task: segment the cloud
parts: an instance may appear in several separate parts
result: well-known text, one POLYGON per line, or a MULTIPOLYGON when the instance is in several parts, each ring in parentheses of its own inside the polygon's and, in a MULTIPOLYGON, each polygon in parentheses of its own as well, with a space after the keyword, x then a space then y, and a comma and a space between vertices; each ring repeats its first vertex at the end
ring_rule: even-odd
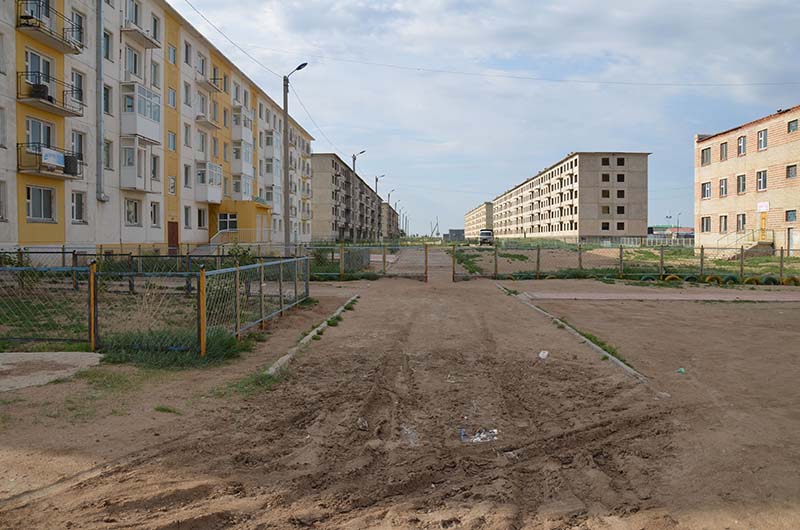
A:
MULTIPOLYGON (((798 81, 795 64, 800 45, 793 37, 800 22, 800 11, 791 0, 693 2, 656 0, 588 2, 584 0, 494 0, 472 1, 438 0, 244 1, 239 3, 195 0, 194 4, 248 51, 279 73, 291 70, 302 59, 312 64, 292 80, 315 120, 335 144, 330 146, 293 99, 290 103, 293 115, 317 137, 317 151, 339 150, 342 156, 366 148, 358 169, 365 176, 387 173, 384 190, 394 188, 420 231, 438 214, 443 228, 462 226, 464 212, 574 150, 652 150, 650 190, 669 190, 651 197, 650 222, 662 222, 667 212, 692 212, 693 134, 721 130, 797 102, 797 86, 714 88, 614 86, 547 82, 418 71, 413 68, 582 80, 697 83, 798 81), (363 64, 357 61, 409 66, 405 69, 363 64)), ((234 50, 180 0, 171 3, 279 100, 280 81, 234 50)))

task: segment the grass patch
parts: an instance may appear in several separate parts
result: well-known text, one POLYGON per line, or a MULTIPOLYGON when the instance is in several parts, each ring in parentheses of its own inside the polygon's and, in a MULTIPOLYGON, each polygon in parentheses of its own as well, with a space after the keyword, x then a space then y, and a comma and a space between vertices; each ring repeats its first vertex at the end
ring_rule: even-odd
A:
POLYGON ((313 336, 311 340, 318 341, 322 339, 322 337, 318 334, 317 334, 313 336))
POLYGON ((130 390, 139 385, 139 382, 127 374, 105 370, 101 368, 92 368, 78 372, 75 376, 76 379, 84 381, 95 390, 106 392, 122 392, 130 390))
POLYGON ((498 257, 507 259, 513 261, 528 261, 529 257, 525 254, 511 253, 498 253, 498 257))
POLYGON ((176 409, 168 406, 163 405, 159 405, 154 407, 154 409, 156 412, 173 414, 178 415, 182 415, 182 413, 176 409))
POLYGON ((228 384, 224 386, 215 388, 212 392, 213 397, 226 397, 235 394, 245 397, 251 396, 259 392, 268 391, 272 389, 276 384, 280 382, 281 378, 269 374, 265 371, 260 371, 249 375, 239 380, 228 384))
POLYGON ((576 329, 580 335, 603 350, 609 355, 612 356, 628 366, 632 368, 629 362, 621 355, 616 347, 609 344, 593 334, 582 330, 576 329))
POLYGON ((330 318, 326 321, 327 325, 331 327, 335 327, 339 325, 339 324, 343 319, 340 314, 330 318))
POLYGON ((297 304, 300 308, 308 309, 312 308, 316 306, 320 303, 318 299, 311 297, 306 297, 297 304))
POLYGON ((510 296, 515 296, 520 294, 520 292, 518 290, 514 289, 505 288, 506 294, 510 296))
POLYGON ((473 254, 457 249, 455 252, 456 261, 470 273, 473 274, 480 274, 484 271, 477 263, 478 254, 473 254))

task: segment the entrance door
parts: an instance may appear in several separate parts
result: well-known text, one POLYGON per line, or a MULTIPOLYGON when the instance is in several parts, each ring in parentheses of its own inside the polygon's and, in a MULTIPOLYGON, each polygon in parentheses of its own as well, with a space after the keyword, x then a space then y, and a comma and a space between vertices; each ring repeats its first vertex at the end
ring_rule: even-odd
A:
POLYGON ((170 221, 168 224, 168 251, 170 255, 174 255, 178 253, 179 241, 179 223, 170 221))
POLYGON ((761 242, 766 240, 767 217, 767 213, 763 211, 760 215, 760 238, 761 242))

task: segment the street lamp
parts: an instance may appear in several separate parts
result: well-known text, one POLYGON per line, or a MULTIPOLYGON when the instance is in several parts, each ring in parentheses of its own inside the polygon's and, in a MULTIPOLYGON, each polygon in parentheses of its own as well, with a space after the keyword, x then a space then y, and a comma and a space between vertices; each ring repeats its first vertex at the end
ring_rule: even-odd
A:
POLYGON ((352 167, 354 174, 356 171, 356 160, 358 156, 365 153, 367 151, 365 150, 361 150, 361 151, 357 153, 352 155, 353 165, 352 163, 352 167))
POLYGON ((391 204, 391 193, 395 191, 395 189, 392 189, 388 194, 386 203, 387 202, 390 206, 391 204))
POLYGON ((377 219, 378 223, 377 230, 377 239, 381 241, 383 237, 382 222, 382 201, 378 192, 378 181, 387 175, 383 174, 379 176, 375 176, 375 192, 377 196, 378 202, 378 206, 377 219))
POLYGON ((284 225, 284 256, 289 257, 291 253, 291 220, 290 211, 291 207, 289 165, 289 121, 288 104, 289 78, 293 73, 303 69, 309 64, 305 62, 299 65, 283 78, 283 132, 282 136, 283 148, 283 160, 282 164, 283 172, 283 193, 284 225))

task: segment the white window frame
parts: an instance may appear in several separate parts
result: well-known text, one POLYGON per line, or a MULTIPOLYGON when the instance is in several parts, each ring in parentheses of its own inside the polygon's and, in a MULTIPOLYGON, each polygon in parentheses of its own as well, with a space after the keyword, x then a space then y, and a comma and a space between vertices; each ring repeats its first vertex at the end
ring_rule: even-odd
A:
POLYGON ((150 203, 150 223, 151 227, 158 228, 161 226, 161 220, 160 203, 155 201, 150 203))
POLYGON ((125 216, 125 225, 135 227, 142 226, 141 212, 142 200, 125 198, 124 204, 125 208, 124 214, 125 216))
POLYGON ((30 222, 56 222, 57 216, 57 212, 56 189, 47 187, 41 186, 26 185, 26 219, 30 222), (39 192, 38 202, 41 202, 40 207, 43 215, 39 217, 33 217, 32 212, 36 199, 34 195, 35 190, 39 192), (45 191, 48 195, 50 204, 50 217, 44 217, 45 191))
POLYGON ((190 205, 184 205, 183 210, 183 219, 184 217, 183 228, 186 229, 192 229, 192 225, 191 220, 192 210, 190 205))
POLYGON ((197 208, 197 229, 208 230, 208 210, 205 208, 197 208))
POLYGON ((768 149, 768 129, 764 129, 757 132, 757 136, 758 146, 758 150, 761 151, 768 149))
POLYGON ((719 182, 719 196, 722 197, 726 197, 728 193, 728 185, 727 187, 728 179, 726 178, 721 178, 719 182))
POLYGON ((704 233, 709 233, 711 230, 711 217, 709 216, 703 216, 705 217, 701 217, 701 232, 704 233))
POLYGON ((707 182, 703 182, 701 185, 701 198, 704 199, 710 199, 711 197, 711 182, 709 181, 707 182))
POLYGON ((766 191, 768 184, 768 177, 767 170, 760 170, 756 172, 757 191, 766 191))
POLYGON ((8 221, 7 202, 7 185, 5 180, 0 180, 0 221, 8 221))
POLYGON ((71 191, 71 219, 73 224, 87 224, 86 215, 86 200, 87 196, 86 192, 78 191, 71 191), (75 215, 79 213, 81 215, 75 215))

